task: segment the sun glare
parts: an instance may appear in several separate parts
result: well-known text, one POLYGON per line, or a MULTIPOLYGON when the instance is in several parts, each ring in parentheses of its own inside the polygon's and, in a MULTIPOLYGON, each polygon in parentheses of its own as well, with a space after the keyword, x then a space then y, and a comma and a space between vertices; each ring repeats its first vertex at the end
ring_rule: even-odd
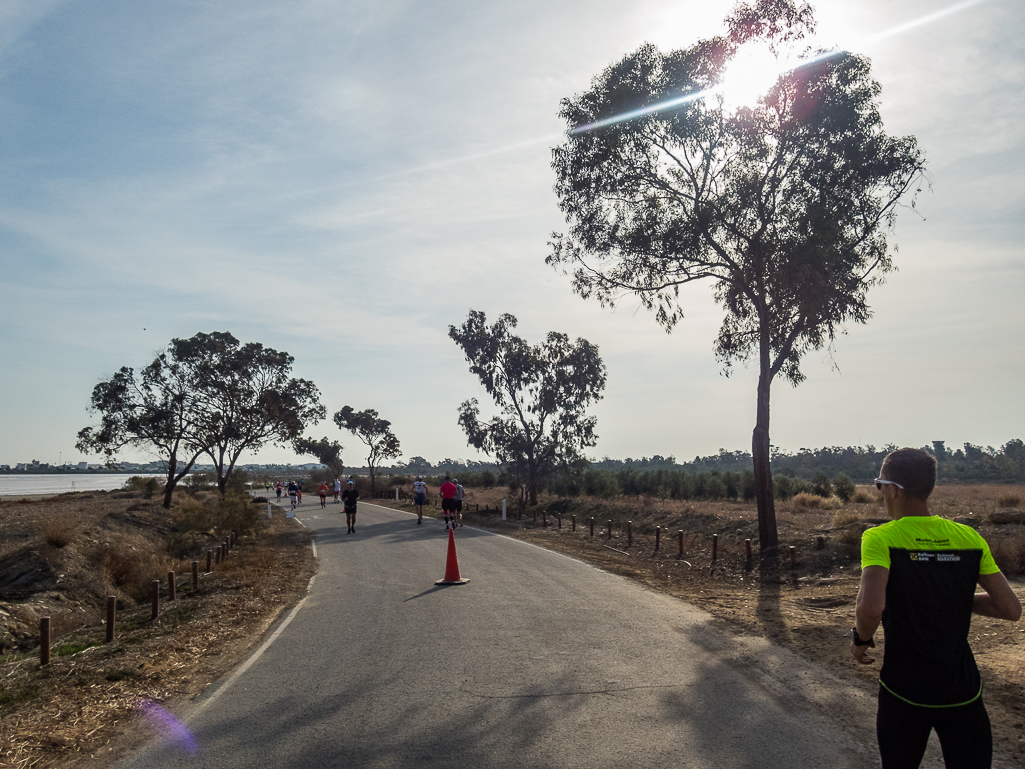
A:
POLYGON ((768 48, 760 44, 750 43, 740 47, 734 57, 727 65, 718 89, 726 106, 732 109, 755 106, 757 102, 775 83, 784 68, 768 48))

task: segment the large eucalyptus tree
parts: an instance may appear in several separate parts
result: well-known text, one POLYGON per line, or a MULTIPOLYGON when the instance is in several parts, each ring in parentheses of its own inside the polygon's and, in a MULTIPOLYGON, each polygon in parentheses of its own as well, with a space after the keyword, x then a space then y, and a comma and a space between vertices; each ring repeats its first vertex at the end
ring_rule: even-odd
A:
POLYGON ((728 33, 667 54, 647 44, 596 76, 589 91, 564 101, 560 113, 570 128, 565 143, 554 150, 555 187, 569 231, 553 235, 548 263, 572 272, 575 292, 611 307, 627 294, 637 296, 669 333, 683 317, 680 286, 707 279, 726 314, 714 348, 727 373, 735 363, 752 360, 758 365, 757 412, 752 444, 761 549, 766 555, 778 546, 770 467, 769 412, 771 383, 778 375, 795 385, 804 379, 799 363, 806 353, 826 346, 850 323, 864 323, 871 316, 865 295, 893 266, 886 236, 903 198, 917 191, 925 164, 914 137, 890 137, 884 132, 878 104, 880 85, 872 79, 868 58, 843 51, 797 50, 798 43, 815 28, 811 7, 791 0, 762 0, 738 7, 726 21, 728 33), (723 88, 729 62, 752 47, 766 50, 781 62, 789 52, 795 57, 753 106, 732 107, 723 88))

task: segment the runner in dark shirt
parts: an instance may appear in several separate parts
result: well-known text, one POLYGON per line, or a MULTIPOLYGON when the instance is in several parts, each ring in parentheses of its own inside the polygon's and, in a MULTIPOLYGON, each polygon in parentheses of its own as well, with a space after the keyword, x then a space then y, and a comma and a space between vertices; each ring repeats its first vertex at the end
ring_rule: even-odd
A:
POLYGON ((360 496, 352 479, 347 482, 346 490, 342 492, 341 496, 343 503, 346 516, 348 530, 347 533, 355 533, 355 524, 357 508, 357 502, 360 496))
POLYGON ((884 628, 885 652, 881 673, 877 717, 877 735, 883 769, 918 769, 931 731, 936 730, 948 769, 984 769, 991 765, 992 745, 991 728, 982 697, 982 681, 968 642, 972 613, 1015 621, 1021 616, 1021 603, 996 565, 985 540, 974 529, 930 514, 927 502, 936 480, 936 460, 924 451, 904 448, 887 455, 876 483, 893 521, 866 531, 862 538, 862 576, 850 651, 858 663, 871 664, 872 637, 881 622, 884 628), (986 592, 975 593, 976 583, 986 592))

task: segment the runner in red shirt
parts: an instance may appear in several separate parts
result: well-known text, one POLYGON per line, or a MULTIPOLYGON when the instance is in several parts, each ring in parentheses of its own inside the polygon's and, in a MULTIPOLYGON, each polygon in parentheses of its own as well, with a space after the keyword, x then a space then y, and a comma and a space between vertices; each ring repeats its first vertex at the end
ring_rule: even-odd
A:
POLYGON ((456 519, 455 521, 456 506, 455 499, 457 491, 456 485, 451 482, 449 475, 446 475, 443 483, 439 490, 442 501, 442 508, 446 529, 455 528, 456 519))
POLYGON ((318 491, 322 508, 326 509, 326 498, 329 488, 326 482, 322 482, 319 486, 318 491))

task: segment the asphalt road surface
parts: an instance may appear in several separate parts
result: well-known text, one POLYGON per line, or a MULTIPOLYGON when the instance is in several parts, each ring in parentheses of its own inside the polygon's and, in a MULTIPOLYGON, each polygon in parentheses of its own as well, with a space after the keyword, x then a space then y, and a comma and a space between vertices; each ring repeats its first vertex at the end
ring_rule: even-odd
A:
POLYGON ((690 605, 571 559, 515 540, 466 527, 456 531, 459 565, 467 585, 440 587, 433 583, 444 576, 447 538, 441 522, 361 503, 355 534, 347 534, 340 504, 322 511, 315 502, 298 511, 303 524, 317 531, 319 569, 306 600, 282 620, 259 655, 172 716, 158 711, 148 721, 160 737, 119 765, 122 769, 177 767, 308 769, 314 767, 587 767, 794 768, 876 767, 873 699, 761 639, 734 637, 690 605))

